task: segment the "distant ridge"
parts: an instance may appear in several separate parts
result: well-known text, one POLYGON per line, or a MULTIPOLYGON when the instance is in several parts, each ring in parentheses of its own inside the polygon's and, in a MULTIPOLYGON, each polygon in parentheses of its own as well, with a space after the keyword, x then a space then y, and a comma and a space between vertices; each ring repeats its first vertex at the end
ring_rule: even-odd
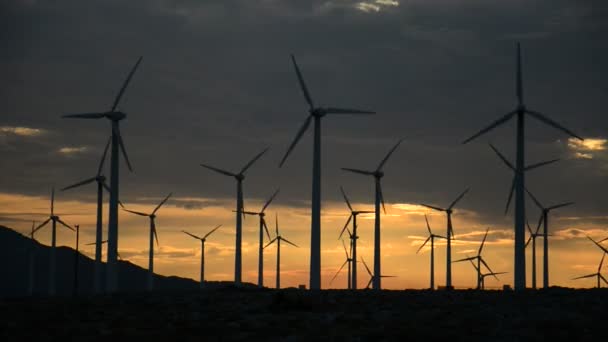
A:
MULTIPOLYGON (((0 280, 0 297, 18 297, 29 296, 28 290, 29 278, 29 253, 33 250, 35 254, 34 279, 33 295, 38 296, 46 296, 48 292, 48 276, 50 247, 39 243, 7 227, 0 225, 0 280)), ((58 296, 71 296, 74 292, 74 266, 75 250, 67 247, 57 247, 57 283, 56 292, 58 296)), ((130 262, 122 260, 118 262, 120 292, 146 292, 147 277, 148 271, 130 262)), ((164 276, 155 274, 155 291, 180 290, 186 291, 199 290, 199 283, 191 279, 174 276, 164 276)), ((80 253, 78 293, 82 295, 93 295, 93 281, 95 261, 87 256, 80 253)), ((232 282, 207 282, 206 287, 211 288, 233 286, 232 282)), ((244 283, 243 287, 254 287, 254 284, 244 283)), ((101 272, 105 275, 106 265, 104 262, 101 272)))

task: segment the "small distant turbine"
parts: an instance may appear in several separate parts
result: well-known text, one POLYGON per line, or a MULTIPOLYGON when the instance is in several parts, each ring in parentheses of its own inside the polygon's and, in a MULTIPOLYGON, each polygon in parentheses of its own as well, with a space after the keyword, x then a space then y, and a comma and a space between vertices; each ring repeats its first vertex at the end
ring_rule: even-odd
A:
MULTIPOLYGON (((348 265, 347 287, 348 290, 352 289, 351 280, 351 268, 352 270, 351 264, 353 263, 352 254, 352 240, 351 238, 350 243, 351 254, 350 255, 346 247, 344 240, 341 240, 342 242, 346 257, 345 261, 338 270, 334 276, 330 281, 330 285, 332 283, 342 270, 344 266, 348 265)), ((350 230, 349 233, 350 235, 350 230)))
MULTIPOLYGON (((370 171, 348 168, 341 168, 343 170, 355 173, 374 177, 375 183, 375 217, 374 240, 374 274, 381 274, 381 255, 380 232, 380 214, 380 205, 382 205, 383 210, 386 214, 384 199, 381 184, 381 180, 384 176, 383 167, 393 153, 403 140, 401 139, 394 145, 377 167, 375 171, 370 171)), ((373 290, 381 290, 381 277, 375 277, 373 283, 373 290)))
POLYGON ((596 273, 577 277, 572 279, 573 280, 588 278, 596 277, 597 281, 597 289, 601 287, 600 279, 601 280, 607 285, 608 285, 608 281, 601 273, 601 271, 604 259, 607 253, 603 253, 601 260, 596 273))
MULTIPOLYGON (((370 276, 370 279, 366 286, 366 289, 369 289, 372 284, 373 280, 374 280, 375 276, 371 271, 367 265, 362 257, 361 256, 361 260, 364 265, 367 272, 370 276)), ((384 278, 392 278, 397 276, 389 275, 382 275, 379 277, 384 278)))
POLYGON ((54 187, 51 194, 51 210, 50 217, 32 231, 32 235, 50 222, 52 222, 52 234, 50 256, 49 279, 49 295, 54 296, 56 293, 56 282, 55 278, 56 272, 56 226, 57 222, 58 222, 65 227, 73 231, 74 229, 63 221, 61 220, 59 216, 54 214, 54 187))
POLYGON ((101 259, 102 251, 102 246, 101 242, 103 233, 103 229, 102 225, 103 221, 102 217, 103 209, 103 194, 104 188, 110 193, 110 189, 106 183, 106 178, 103 174, 103 168, 109 146, 111 142, 111 138, 109 139, 106 145, 98 168, 96 176, 61 189, 63 191, 79 187, 93 182, 97 182, 97 213, 96 236, 95 261, 94 280, 94 293, 100 293, 102 290, 102 263, 101 259))
POLYGON ((153 213, 148 214, 141 212, 129 210, 122 208, 126 211, 140 216, 148 217, 150 221, 149 256, 148 279, 147 283, 149 291, 152 291, 154 286, 154 240, 156 240, 157 246, 159 246, 156 228, 155 223, 156 213, 160 208, 172 195, 170 192, 160 203, 152 212, 153 213))
POLYGON ((481 279, 481 290, 484 290, 485 288, 485 278, 489 276, 493 276, 496 280, 500 280, 499 279, 497 276, 497 275, 506 274, 509 272, 495 272, 483 273, 479 272, 479 270, 477 266, 473 261, 474 260, 468 260, 470 261, 472 265, 480 275, 481 279))
POLYGON ((214 232, 222 226, 221 224, 220 224, 210 231, 205 235, 202 238, 193 234, 190 233, 182 230, 182 232, 192 237, 201 241, 201 259, 200 280, 200 288, 204 288, 205 275, 204 277, 205 269, 205 243, 207 238, 214 232))
POLYGON ((446 231, 447 242, 446 249, 447 247, 446 256, 446 289, 451 289, 452 288, 451 255, 451 242, 454 238, 451 215, 452 216, 454 206, 460 201, 469 190, 468 188, 462 192, 447 208, 443 208, 426 204, 421 204, 421 205, 434 210, 439 211, 445 212, 447 216, 447 233, 446 231))
POLYGON ((515 169, 515 196, 514 229, 515 233, 514 254, 514 288, 516 291, 525 290, 526 286, 525 240, 525 197, 524 193, 525 185, 524 168, 525 162, 524 120, 526 114, 573 137, 583 141, 583 139, 569 130, 537 111, 530 110, 524 105, 523 96, 523 87, 520 45, 518 42, 517 47, 516 93, 517 97, 517 104, 516 108, 469 138, 463 141, 463 145, 516 117, 517 121, 516 145, 517 155, 515 169))
POLYGON ((292 62, 296 72, 300 86, 306 101, 309 106, 309 115, 299 130, 280 163, 278 167, 282 167, 288 157, 303 135, 308 129, 312 120, 314 119, 313 165, 312 188, 311 232, 310 282, 309 286, 311 290, 319 290, 321 287, 321 229, 321 119, 329 114, 376 114, 373 111, 315 106, 299 68, 294 55, 291 55, 292 62))
POLYGON ((357 242, 358 238, 357 231, 358 226, 357 221, 357 216, 360 214, 370 214, 375 212, 373 211, 368 211, 354 210, 343 188, 340 187, 341 192, 348 207, 351 213, 338 238, 341 239, 345 231, 349 231, 351 249, 352 269, 351 275, 352 279, 349 280, 352 289, 357 289, 357 242), (352 232, 348 230, 348 226, 352 219, 352 232))
POLYGON ((540 226, 541 221, 537 226, 536 231, 533 232, 527 220, 526 219, 526 224, 530 235, 525 245, 527 248, 530 242, 532 242, 532 247, 531 245, 532 251, 532 288, 535 289, 537 288, 536 275, 536 240, 539 236, 543 236, 539 234, 540 226))
POLYGON ((433 290, 435 289, 434 274, 434 242, 435 238, 447 239, 446 237, 439 235, 433 234, 431 230, 430 224, 429 224, 427 216, 425 214, 425 219, 427 228, 429 235, 422 245, 419 248, 416 253, 419 253, 422 249, 429 241, 431 242, 430 265, 430 289, 433 290))
POLYGON ((471 261, 476 260, 477 262, 476 268, 477 270, 477 289, 481 289, 481 278, 482 280, 481 272, 481 264, 483 264, 491 274, 493 272, 481 255, 481 253, 489 231, 489 227, 485 233, 484 237, 478 250, 478 252, 476 256, 470 257, 465 258, 454 261, 454 262, 471 261))
POLYGON ((283 241, 297 248, 298 248, 298 246, 284 238, 280 235, 279 230, 278 219, 278 215, 275 216, 276 223, 275 227, 276 237, 269 242, 264 248, 268 247, 276 241, 277 243, 277 253, 276 276, 276 288, 280 290, 280 253, 281 241, 283 241))
POLYGON ((242 268, 242 217, 244 211, 242 183, 245 178, 245 173, 261 156, 267 152, 268 147, 258 154, 241 169, 239 173, 234 173, 211 166, 203 164, 199 165, 208 169, 227 176, 235 178, 237 182, 237 203, 235 213, 236 211, 236 236, 235 259, 235 272, 234 281, 238 286, 241 282, 242 268))

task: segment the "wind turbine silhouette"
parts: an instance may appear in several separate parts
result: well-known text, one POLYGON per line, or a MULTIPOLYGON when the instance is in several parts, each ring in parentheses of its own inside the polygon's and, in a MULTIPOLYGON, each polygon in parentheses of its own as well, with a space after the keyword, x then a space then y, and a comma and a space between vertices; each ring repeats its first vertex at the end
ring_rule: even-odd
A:
POLYGON ((247 215, 255 215, 259 216, 259 247, 258 270, 258 287, 262 288, 263 286, 263 239, 263 234, 265 230, 269 241, 271 240, 266 223, 265 218, 265 210, 270 204, 279 192, 278 188, 266 203, 265 203, 260 212, 254 212, 244 211, 243 213, 247 215))
POLYGON ((452 289, 452 280, 451 263, 452 265, 451 256, 451 241, 454 237, 451 216, 452 215, 454 206, 460 201, 469 190, 468 188, 462 192, 447 208, 443 208, 426 204, 421 204, 421 205, 434 210, 439 211, 445 212, 447 216, 447 227, 446 238, 447 242, 446 249, 447 247, 446 256, 446 289, 452 289))
POLYGON ((102 243, 101 245, 103 230, 102 224, 103 200, 103 195, 104 187, 108 192, 112 192, 105 182, 106 178, 103 174, 103 168, 108 149, 111 142, 111 137, 106 144, 98 169, 96 176, 61 189, 63 191, 79 187, 93 182, 97 182, 97 210, 96 233, 95 263, 94 276, 94 293, 100 293, 102 289, 102 263, 101 259, 102 251, 102 243))
POLYGON ((480 272, 479 268, 478 267, 473 261, 474 260, 468 260, 470 261, 472 265, 478 273, 481 279, 481 290, 485 290, 485 278, 489 276, 493 276, 496 280, 500 280, 497 276, 497 275, 506 274, 509 272, 494 272, 484 273, 480 272))
POLYGON ((527 220, 526 221, 526 225, 528 229, 530 235, 525 245, 527 247, 531 241, 532 243, 532 288, 535 289, 537 288, 536 277, 536 238, 543 235, 539 235, 540 225, 540 221, 538 225, 535 232, 533 232, 527 220))
POLYGON ((160 208, 172 195, 172 193, 170 193, 162 200, 152 212, 153 213, 147 214, 142 212, 134 211, 123 208, 123 210, 133 214, 141 216, 148 217, 150 221, 150 227, 149 250, 149 261, 147 285, 148 285, 148 291, 152 291, 154 286, 154 240, 156 240, 157 246, 159 246, 156 228, 155 223, 156 213, 160 208))
MULTIPOLYGON (((369 289, 372 284, 373 280, 374 280, 375 276, 371 271, 367 265, 362 257, 361 256, 361 260, 364 265, 366 270, 370 276, 370 279, 367 285, 366 284, 366 289, 369 289)), ((392 278, 397 276, 389 275, 380 275, 381 278, 392 278)))
MULTIPOLYGON (((344 241, 342 238, 342 242, 346 257, 345 261, 338 270, 334 276, 330 281, 330 285, 332 283, 342 270, 344 266, 348 265, 347 288, 348 290, 352 289, 351 278, 351 264, 353 263, 353 259, 346 248, 346 246, 344 241)), ((352 240, 353 242, 352 238, 350 241, 350 245, 351 253, 352 255, 352 245, 353 247, 352 240)), ((349 234, 351 234, 349 230, 349 234)))
POLYGON ((343 188, 340 187, 341 192, 348 207, 351 213, 338 238, 340 239, 345 231, 348 231, 351 242, 351 258, 354 262, 352 262, 352 272, 349 272, 352 279, 348 279, 352 289, 357 289, 357 239, 359 238, 357 234, 357 215, 362 214, 374 213, 374 211, 358 211, 353 209, 347 196, 343 188), (352 219, 352 233, 348 230, 348 226, 352 219))
POLYGON ((538 225, 543 223, 543 288, 547 289, 549 286, 549 276, 548 253, 548 215, 550 211, 560 208, 568 206, 574 204, 574 202, 568 202, 555 205, 548 207, 544 207, 530 191, 526 188, 525 190, 532 199, 533 201, 542 212, 538 225))
POLYGON ((190 233, 182 230, 182 232, 192 237, 201 241, 201 260, 200 281, 200 288, 204 288, 204 283, 205 275, 204 277, 205 270, 204 266, 205 262, 205 243, 207 238, 214 232, 222 226, 221 224, 220 224, 210 231, 205 235, 202 238, 193 234, 190 233))
POLYGON ((241 169, 239 173, 234 173, 211 166, 203 164, 199 165, 208 169, 227 176, 235 178, 237 182, 237 194, 236 217, 236 237, 235 260, 235 284, 237 285, 241 284, 242 266, 242 253, 241 249, 242 245, 242 214, 244 217, 244 211, 243 196, 242 183, 245 178, 245 173, 261 156, 267 152, 268 147, 258 154, 241 169))
MULTIPOLYGON (((91 243, 87 243, 85 244, 86 246, 97 245, 97 242, 93 242, 91 243)), ((122 260, 122 258, 118 252, 117 251, 117 256, 118 260, 122 260)), ((108 240, 103 240, 100 242, 101 244, 102 245, 108 242, 108 240)))
POLYGON ((477 262, 476 268, 477 272, 477 289, 481 289, 481 264, 482 264, 487 268, 490 273, 494 273, 485 261, 481 255, 481 253, 489 231, 489 228, 487 228, 484 237, 478 250, 478 252, 476 256, 470 257, 465 258, 454 261, 454 262, 471 261, 476 260, 477 262))
POLYGON ((425 214, 425 219, 428 232, 429 232, 429 236, 419 248, 416 253, 419 253, 426 244, 430 241, 431 243, 430 266, 430 289, 433 290, 435 289, 434 276, 434 239, 437 238, 447 239, 446 237, 439 235, 433 234, 431 230, 430 224, 429 224, 427 216, 425 214))
POLYGON ((129 83, 142 60, 140 56, 127 77, 114 101, 110 110, 106 112, 95 113, 73 114, 64 115, 63 118, 97 119, 106 118, 111 121, 112 128, 111 145, 111 165, 110 194, 109 213, 107 253, 106 274, 106 286, 108 292, 116 292, 118 288, 117 249, 118 247, 118 216, 119 194, 119 146, 131 173, 132 169, 120 131, 119 125, 120 121, 126 118, 127 114, 116 109, 129 83))
POLYGON ((60 217, 54 213, 54 186, 51 193, 51 209, 49 218, 33 230, 31 234, 33 238, 34 232, 36 232, 45 226, 50 222, 52 222, 52 234, 50 256, 49 279, 49 295, 54 296, 56 292, 56 282, 55 278, 56 272, 56 226, 57 222, 58 222, 65 227, 73 231, 75 230, 73 228, 60 219, 60 217))
POLYGON ((314 118, 313 166, 312 189, 311 232, 310 282, 309 286, 311 290, 317 290, 321 288, 321 242, 320 238, 321 222, 321 119, 328 114, 375 114, 375 112, 362 110, 327 107, 316 107, 306 85, 297 63, 294 55, 292 53, 291 57, 303 94, 309 106, 309 115, 299 130, 280 163, 278 167, 282 167, 287 158, 308 128, 314 118))
POLYGON ((516 142, 517 154, 515 170, 515 222, 514 267, 514 286, 515 290, 524 290, 526 286, 525 241, 525 198, 524 194, 525 182, 524 174, 525 166, 524 129, 524 119, 526 114, 573 137, 582 140, 582 138, 562 126, 539 112, 528 109, 524 104, 523 97, 523 85, 522 76, 520 44, 517 42, 517 61, 516 84, 516 91, 518 102, 516 109, 507 114, 464 141, 463 145, 486 133, 514 117, 517 119, 517 133, 516 142))
POLYGON ((588 278, 596 277, 597 281, 597 288, 601 288, 600 278, 607 286, 608 284, 608 280, 601 274, 601 270, 606 253, 603 253, 601 260, 596 273, 577 277, 571 279, 574 280, 588 278))
POLYGON ((283 241, 297 248, 299 247, 295 244, 282 237, 279 232, 278 217, 278 213, 275 217, 276 222, 275 224, 275 228, 276 234, 275 238, 270 241, 264 248, 264 249, 272 244, 276 241, 277 243, 277 255, 276 276, 276 288, 280 290, 280 253, 281 241, 283 241))
MULTIPOLYGON (((381 161, 375 171, 370 171, 348 168, 341 168, 343 170, 355 173, 374 177, 375 183, 375 216, 374 239, 374 274, 381 274, 381 263, 380 226, 380 204, 382 204, 383 211, 386 213, 384 199, 381 184, 381 180, 384 176, 383 167, 393 153, 403 140, 403 138, 396 143, 381 161)), ((373 280, 373 284, 372 288, 375 290, 381 290, 381 277, 375 277, 373 280)))

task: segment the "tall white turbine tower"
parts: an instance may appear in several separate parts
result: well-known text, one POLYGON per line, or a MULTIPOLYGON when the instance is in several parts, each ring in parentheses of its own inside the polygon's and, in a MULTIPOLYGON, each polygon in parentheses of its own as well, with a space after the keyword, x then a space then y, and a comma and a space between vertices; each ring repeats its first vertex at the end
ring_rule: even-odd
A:
POLYGON ((242 218, 244 214, 243 194, 242 183, 245 178, 245 173, 261 156, 267 152, 268 147, 257 155, 242 168, 239 173, 234 173, 211 166, 203 164, 199 165, 208 169, 227 176, 235 178, 237 182, 237 189, 236 218, 236 232, 235 263, 235 272, 234 281, 236 285, 241 285, 242 267, 242 218))
POLYGON ((523 99, 523 88, 520 45, 518 42, 517 50, 516 92, 518 103, 516 108, 463 142, 465 144, 486 133, 516 116, 517 120, 516 149, 517 151, 515 179, 515 212, 514 227, 515 233, 514 256, 514 286, 515 290, 520 291, 525 289, 526 285, 525 242, 525 203, 524 190, 525 186, 524 171, 525 159, 524 136, 524 119, 526 114, 548 125, 558 129, 573 137, 582 140, 580 137, 539 112, 528 109, 524 104, 523 99))
MULTIPOLYGON (((374 275, 381 275, 381 263, 380 224, 380 204, 386 214, 383 194, 381 184, 381 180, 384 176, 383 167, 393 153, 403 140, 402 138, 394 145, 377 167, 375 171, 370 171, 348 168, 341 168, 343 170, 355 173, 374 177, 375 183, 375 217, 374 240, 374 275)), ((381 277, 373 277, 373 290, 381 290, 381 277)))
POLYGON ((72 114, 62 116, 66 118, 97 119, 106 118, 111 121, 112 133, 111 142, 111 169, 109 215, 106 272, 106 290, 111 293, 118 291, 118 269, 117 262, 118 240, 118 216, 119 194, 119 148, 120 148, 130 171, 132 170, 120 131, 119 125, 120 121, 126 118, 127 114, 116 109, 130 81, 142 60, 142 57, 139 58, 127 77, 114 101, 110 110, 106 112, 96 113, 72 114))
POLYGON ((374 114, 376 112, 351 109, 324 107, 316 107, 308 90, 298 66, 295 57, 291 55, 292 61, 304 96, 309 106, 309 115, 302 126, 297 133, 294 139, 280 163, 281 168, 295 146, 299 141, 310 125, 311 121, 314 119, 313 165, 312 188, 311 229, 311 246, 310 269, 310 290, 319 290, 321 287, 321 242, 320 238, 321 226, 321 119, 328 114, 374 114))

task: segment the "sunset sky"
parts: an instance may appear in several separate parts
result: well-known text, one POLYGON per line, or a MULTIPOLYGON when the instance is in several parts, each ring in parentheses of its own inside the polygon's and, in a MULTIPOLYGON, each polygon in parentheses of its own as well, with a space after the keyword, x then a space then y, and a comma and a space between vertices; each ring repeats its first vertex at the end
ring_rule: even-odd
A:
MULTIPOLYGON (((489 288, 513 283, 513 211, 503 215, 512 175, 487 145, 491 142, 513 161, 515 157, 515 125, 513 121, 466 145, 462 141, 515 107, 515 43, 522 43, 525 103, 586 138, 582 143, 530 118, 526 126, 526 164, 557 158, 560 162, 527 173, 527 187, 547 206, 572 200, 576 204, 550 213, 550 281, 553 286, 592 287, 596 281, 570 279, 596 271, 602 252, 585 237, 608 238, 608 219, 605 196, 608 189, 608 117, 605 112, 608 95, 608 48, 606 44, 608 4, 602 1, 367 0, 211 0, 207 1, 133 0, 52 1, 10 0, 0 5, 1 37, 5 47, 0 55, 0 100, 3 105, 0 121, 0 223, 26 235, 33 219, 40 222, 48 215, 51 191, 94 176, 111 128, 108 121, 61 120, 63 114, 108 110, 122 82, 139 56, 144 59, 118 109, 129 115, 120 125, 134 173, 121 161, 121 201, 131 210, 150 211, 171 191, 174 195, 158 213, 157 226, 160 245, 154 267, 159 274, 199 278, 200 244, 180 230, 202 235, 220 223, 224 225, 207 241, 206 272, 207 280, 233 280, 236 181, 198 166, 201 162, 235 172, 267 146, 270 151, 248 170, 244 183, 245 209, 256 211, 279 186, 281 191, 267 211, 270 230, 278 213, 282 235, 299 246, 281 248, 282 286, 308 285, 309 258, 312 133, 306 133, 282 169, 278 164, 308 112, 288 55, 295 54, 313 97, 320 105, 376 110, 375 117, 330 116, 323 119, 322 288, 346 288, 345 271, 330 286, 329 282, 346 257, 337 236, 350 214, 338 189, 343 185, 356 209, 373 210, 373 179, 343 172, 340 167, 373 169, 397 140, 405 139, 386 166, 383 184, 388 213, 382 217, 382 273, 398 277, 383 279, 383 287, 391 289, 429 287, 429 249, 415 253, 427 234, 423 215, 427 213, 434 233, 445 235, 445 215, 419 206, 419 202, 446 207, 464 188, 472 188, 454 212, 453 260, 475 254, 486 228, 491 228, 483 255, 494 271, 510 273, 485 282, 489 288)), ((67 223, 82 225, 81 242, 94 242, 96 187, 92 185, 56 194, 56 210, 67 223)), ((120 212, 119 254, 134 263, 147 268, 148 219, 120 212)), ((243 253, 243 280, 254 283, 257 278, 258 219, 250 216, 244 222, 243 253)), ((373 263, 373 215, 360 216, 358 252, 371 267, 373 263)), ((453 265, 453 282, 456 287, 475 287, 476 277, 472 265, 463 263, 453 265)), ((276 249, 270 246, 265 253, 265 285, 274 285, 276 249)), ((436 283, 445 283, 445 245, 441 240, 436 247, 436 283)), ((58 244, 73 246, 75 234, 59 227, 58 244)), ((539 209, 527 198, 527 215, 532 225, 538 221, 539 209)), ((542 239, 537 240, 538 281, 541 285, 542 239)), ((50 231, 47 227, 37 235, 41 243, 50 244, 50 231)), ((359 287, 370 279, 359 264, 359 287)), ((93 257, 93 246, 83 246, 84 253, 93 257)), ((526 253, 530 285, 530 249, 526 253)))

